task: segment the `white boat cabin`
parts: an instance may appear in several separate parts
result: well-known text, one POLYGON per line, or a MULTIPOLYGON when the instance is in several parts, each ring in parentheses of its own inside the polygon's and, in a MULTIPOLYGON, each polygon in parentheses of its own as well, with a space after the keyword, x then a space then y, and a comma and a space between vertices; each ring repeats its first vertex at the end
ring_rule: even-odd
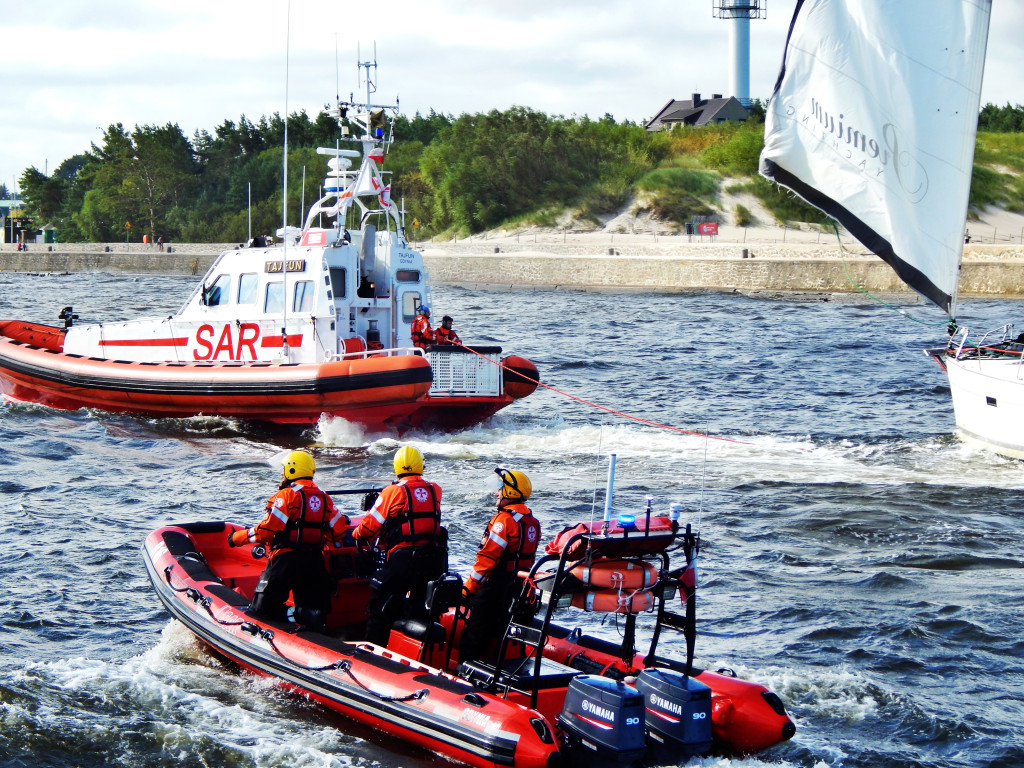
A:
POLYGON ((410 327, 419 305, 428 301, 424 259, 393 231, 379 231, 369 224, 360 231, 316 228, 305 229, 298 244, 242 248, 221 253, 178 314, 163 318, 142 318, 129 322, 74 326, 65 338, 65 351, 95 357, 145 361, 233 361, 320 362, 370 350, 413 353, 410 327))
POLYGON ((394 231, 379 231, 367 224, 361 231, 315 228, 305 230, 296 244, 240 248, 222 253, 176 316, 77 326, 68 329, 63 350, 86 356, 146 362, 218 362, 251 361, 318 363, 366 352, 413 353, 410 326, 419 305, 428 302, 426 276, 421 257, 394 231))

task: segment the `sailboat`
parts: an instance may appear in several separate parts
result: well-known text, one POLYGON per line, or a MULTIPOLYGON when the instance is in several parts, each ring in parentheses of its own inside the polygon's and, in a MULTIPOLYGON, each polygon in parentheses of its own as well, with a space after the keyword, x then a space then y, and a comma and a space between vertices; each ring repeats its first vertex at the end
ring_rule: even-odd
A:
POLYGON ((781 70, 766 112, 765 143, 760 160, 760 174, 786 187, 832 217, 868 249, 888 263, 908 286, 948 314, 949 341, 945 346, 924 350, 947 372, 958 435, 1008 458, 1024 458, 1024 333, 1014 338, 1011 324, 978 336, 957 324, 955 312, 972 173, 983 72, 992 4, 990 0, 798 0, 789 30, 781 70))

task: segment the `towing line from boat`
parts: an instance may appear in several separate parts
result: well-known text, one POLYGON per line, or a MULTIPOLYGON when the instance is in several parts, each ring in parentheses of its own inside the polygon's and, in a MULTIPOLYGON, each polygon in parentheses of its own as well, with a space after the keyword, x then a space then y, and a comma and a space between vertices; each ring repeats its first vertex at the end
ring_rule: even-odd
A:
POLYGON ((596 409, 650 426, 686 434, 735 444, 752 445, 750 442, 707 434, 707 432, 696 432, 654 421, 620 411, 582 398, 563 391, 544 383, 510 367, 500 360, 494 360, 459 342, 451 342, 455 345, 482 358, 488 362, 499 367, 518 378, 532 383, 562 396, 596 409))

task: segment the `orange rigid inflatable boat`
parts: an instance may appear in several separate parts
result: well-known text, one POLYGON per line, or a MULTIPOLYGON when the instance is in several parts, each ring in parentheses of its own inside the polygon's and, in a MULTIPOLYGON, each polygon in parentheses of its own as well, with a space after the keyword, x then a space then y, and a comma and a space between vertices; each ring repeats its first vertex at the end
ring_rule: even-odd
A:
MULTIPOLYGON (((403 215, 384 193, 383 166, 389 143, 371 129, 369 92, 366 105, 347 101, 329 111, 345 129, 362 129, 359 139, 342 138, 344 148, 318 148, 328 158, 323 197, 311 206, 301 227, 283 227, 274 238, 260 236, 220 254, 178 312, 169 316, 98 322, 81 321, 70 305, 59 312, 63 327, 11 319, 0 322, 0 392, 7 400, 37 403, 61 409, 91 408, 156 416, 216 415, 283 424, 315 424, 326 413, 377 431, 408 428, 462 429, 476 424, 536 390, 539 375, 533 363, 520 356, 502 356, 502 347, 455 344, 415 346, 410 324, 430 303, 429 279, 421 254, 406 240, 403 215)), ((372 108, 394 122, 398 107, 372 108)))
POLYGON ((373 555, 354 546, 325 549, 325 562, 337 583, 330 612, 319 630, 256 618, 247 610, 266 560, 263 546, 228 548, 226 537, 240 525, 222 522, 169 525, 152 532, 143 544, 143 557, 156 594, 166 608, 214 652, 256 673, 277 678, 284 685, 357 722, 461 763, 480 767, 630 766, 643 761, 676 765, 697 754, 754 754, 792 737, 796 730, 779 697, 761 685, 738 679, 727 670, 711 672, 693 666, 694 614, 693 566, 700 540, 670 516, 647 513, 640 521, 578 526, 556 537, 526 577, 523 597, 512 610, 508 629, 483 660, 459 660, 457 648, 466 613, 459 575, 448 573, 429 585, 426 604, 410 607, 413 615, 396 623, 385 647, 363 640, 373 555), (608 572, 625 570, 657 574, 632 588, 622 587, 615 606, 622 639, 606 640, 554 622, 556 613, 603 609, 580 595, 608 592, 608 572), (658 652, 659 639, 667 632, 682 633, 687 642, 685 659, 667 658, 658 652), (685 612, 671 610, 678 597, 685 612))

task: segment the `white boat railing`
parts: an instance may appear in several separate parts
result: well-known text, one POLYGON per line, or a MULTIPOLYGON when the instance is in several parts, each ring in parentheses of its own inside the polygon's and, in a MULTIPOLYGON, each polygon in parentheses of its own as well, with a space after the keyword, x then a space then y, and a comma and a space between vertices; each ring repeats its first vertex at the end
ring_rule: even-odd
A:
POLYGON ((501 369, 497 355, 500 355, 500 347, 493 347, 495 357, 490 357, 487 352, 472 354, 458 348, 447 349, 436 347, 430 347, 425 354, 432 367, 433 382, 429 395, 441 397, 496 397, 501 395, 503 387, 501 369))
POLYGON ((344 360, 363 359, 373 357, 387 357, 407 355, 415 355, 424 356, 424 350, 414 347, 407 348, 369 349, 340 353, 331 353, 325 357, 325 362, 334 362, 344 360))
MULTIPOLYGON (((965 327, 958 327, 956 335, 961 336, 960 343, 956 345, 956 336, 951 339, 949 345, 950 351, 955 347, 955 359, 961 359, 965 354, 970 355, 982 356, 985 352, 987 346, 1006 345, 1012 343, 1011 339, 1013 324, 1009 323, 985 333, 977 342, 970 341, 969 329, 965 327)), ((1002 350, 992 349, 991 352, 1002 352, 1008 355, 1017 355, 1024 363, 1024 354, 1017 350, 1008 349, 1002 350)))

